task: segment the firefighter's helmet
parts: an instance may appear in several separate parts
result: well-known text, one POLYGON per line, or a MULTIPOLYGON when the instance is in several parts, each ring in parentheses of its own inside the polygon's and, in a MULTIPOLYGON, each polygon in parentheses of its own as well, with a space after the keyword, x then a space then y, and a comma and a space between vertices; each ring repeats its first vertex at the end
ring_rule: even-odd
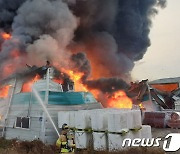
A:
POLYGON ((62 125, 62 130, 65 130, 69 128, 67 124, 66 123, 62 125))

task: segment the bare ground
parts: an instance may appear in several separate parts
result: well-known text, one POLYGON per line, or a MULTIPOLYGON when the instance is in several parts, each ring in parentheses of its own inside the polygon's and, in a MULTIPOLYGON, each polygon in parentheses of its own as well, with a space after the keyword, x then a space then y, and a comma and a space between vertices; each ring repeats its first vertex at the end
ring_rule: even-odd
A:
MULTIPOLYGON (((57 147, 50 145, 45 145, 40 141, 36 141, 28 142, 26 141, 22 142, 14 140, 6 140, 2 138, 0 140, 0 154, 54 154, 58 153, 58 149, 55 148, 57 147)), ((131 148, 121 152, 115 152, 110 154, 164 154, 164 152, 162 149, 150 148, 131 148)), ((76 154, 107 154, 110 153, 105 151, 101 152, 96 152, 92 150, 83 150, 81 151, 77 151, 76 154)))
MULTIPOLYGON (((6 140, 2 138, 0 138, 0 154, 56 154, 58 153, 58 149, 53 145, 46 145, 44 144, 40 141, 34 141, 30 142, 24 141, 24 142, 13 140, 6 140)), ((97 152, 92 150, 88 150, 76 151, 76 154, 165 154, 164 150, 161 149, 163 148, 150 148, 140 147, 138 148, 130 148, 126 150, 119 152, 110 153, 106 151, 101 152, 97 152)), ((159 137, 161 137, 163 140, 165 136, 170 133, 180 133, 180 129, 176 130, 168 129, 161 129, 153 128, 152 130, 153 136, 154 138, 159 137)), ((174 153, 166 153, 169 154, 180 154, 180 149, 178 152, 174 153)), ((162 144, 161 145, 162 147, 162 144)))

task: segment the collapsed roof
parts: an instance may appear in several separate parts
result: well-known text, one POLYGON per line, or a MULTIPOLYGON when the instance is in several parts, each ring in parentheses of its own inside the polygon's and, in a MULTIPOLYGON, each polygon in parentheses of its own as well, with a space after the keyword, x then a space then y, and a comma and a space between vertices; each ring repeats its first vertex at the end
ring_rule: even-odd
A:
POLYGON ((180 78, 169 78, 167 79, 163 79, 157 80, 150 82, 147 81, 149 80, 143 80, 140 82, 131 83, 131 87, 129 88, 128 93, 129 97, 131 97, 134 103, 135 104, 139 104, 144 102, 148 100, 149 101, 152 103, 153 103, 158 106, 160 106, 161 109, 175 109, 175 101, 180 100, 180 90, 179 86, 180 78))

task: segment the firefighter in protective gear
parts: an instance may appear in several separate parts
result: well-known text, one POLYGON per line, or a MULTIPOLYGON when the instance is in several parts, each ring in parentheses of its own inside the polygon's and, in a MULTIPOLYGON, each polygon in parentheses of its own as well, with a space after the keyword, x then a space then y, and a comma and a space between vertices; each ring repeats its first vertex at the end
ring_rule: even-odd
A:
POLYGON ((68 126, 67 124, 63 124, 62 126, 62 130, 60 135, 57 141, 56 142, 56 146, 60 149, 60 153, 69 153, 73 154, 75 150, 75 145, 73 132, 70 131, 68 126))

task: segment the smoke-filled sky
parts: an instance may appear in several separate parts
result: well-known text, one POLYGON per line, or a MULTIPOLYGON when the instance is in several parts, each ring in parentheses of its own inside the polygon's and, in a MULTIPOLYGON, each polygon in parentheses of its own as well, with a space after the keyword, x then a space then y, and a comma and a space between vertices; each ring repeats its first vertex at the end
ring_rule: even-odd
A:
POLYGON ((151 45, 148 49, 143 59, 136 63, 136 65, 132 72, 134 80, 136 80, 147 79, 152 80, 160 78, 173 77, 179 77, 180 75, 180 68, 179 70, 180 62, 180 20, 178 17, 180 13, 180 1, 178 0, 168 0, 166 8, 160 11, 158 15, 153 19, 153 26, 150 33, 151 45))
POLYGON ((11 33, 12 38, 8 40, 4 40, 0 37, 0 78, 7 77, 9 74, 9 70, 14 73, 22 69, 27 64, 41 66, 48 60, 55 66, 60 68, 71 69, 75 71, 79 71, 84 73, 82 80, 90 89, 99 89, 104 92, 108 92, 115 91, 119 89, 124 89, 126 86, 125 80, 128 83, 131 79, 131 72, 136 62, 142 59, 151 43, 149 36, 152 25, 152 18, 157 15, 160 9, 166 7, 166 0, 77 0, 75 5, 70 5, 65 3, 61 0, 0 0, 0 31, 11 33))

